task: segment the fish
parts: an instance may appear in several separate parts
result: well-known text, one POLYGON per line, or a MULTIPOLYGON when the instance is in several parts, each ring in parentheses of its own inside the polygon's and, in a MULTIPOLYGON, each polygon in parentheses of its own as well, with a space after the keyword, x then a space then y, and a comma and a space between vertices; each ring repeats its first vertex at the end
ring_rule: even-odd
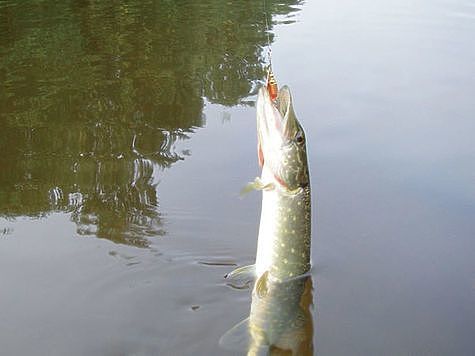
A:
POLYGON ((247 348, 247 355, 280 355, 284 354, 297 355, 313 355, 313 322, 311 311, 313 286, 310 272, 311 266, 311 193, 305 131, 294 113, 292 96, 288 87, 284 86, 278 90, 277 96, 274 101, 265 87, 259 89, 256 106, 257 110, 257 153, 259 164, 262 170, 261 175, 243 189, 242 194, 256 189, 262 191, 262 203, 255 264, 238 268, 226 276, 231 285, 254 283, 249 317, 225 333, 220 340, 222 347, 230 349, 247 348))
POLYGON ((311 192, 305 132, 297 118, 293 106, 293 101, 290 90, 286 85, 279 89, 276 100, 272 100, 265 86, 259 89, 256 106, 257 110, 257 121, 258 161, 262 170, 261 175, 243 189, 243 193, 254 189, 262 191, 262 202, 255 265, 241 267, 228 274, 225 278, 241 282, 255 280, 267 273, 270 280, 283 281, 303 275, 311 269, 311 192))
POLYGON ((240 351, 248 356, 267 355, 281 355, 310 356, 314 354, 313 336, 314 332, 312 311, 313 301, 313 285, 312 276, 310 275, 281 282, 269 280, 267 271, 263 278, 260 278, 254 287, 249 317, 236 325, 223 335, 220 340, 220 345, 224 348, 235 351, 240 351))

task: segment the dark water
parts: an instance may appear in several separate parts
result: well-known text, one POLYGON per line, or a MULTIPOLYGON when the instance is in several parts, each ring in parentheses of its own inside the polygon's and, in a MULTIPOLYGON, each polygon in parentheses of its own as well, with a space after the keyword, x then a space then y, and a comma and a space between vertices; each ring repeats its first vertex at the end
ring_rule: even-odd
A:
MULTIPOLYGON (((242 354, 221 348, 217 341, 227 330, 250 314, 250 292, 228 287, 222 277, 236 266, 254 261, 260 204, 258 193, 241 200, 237 195, 244 184, 258 174, 255 147, 255 89, 265 73, 267 42, 263 2, 241 1, 184 2, 0 1, 0 355, 215 355, 242 354)), ((307 133, 314 196, 313 271, 313 350, 320 355, 473 355, 475 348, 475 150, 473 135, 475 131, 475 2, 467 0, 330 2, 267 1, 274 68, 279 82, 291 85, 297 113, 307 133)))

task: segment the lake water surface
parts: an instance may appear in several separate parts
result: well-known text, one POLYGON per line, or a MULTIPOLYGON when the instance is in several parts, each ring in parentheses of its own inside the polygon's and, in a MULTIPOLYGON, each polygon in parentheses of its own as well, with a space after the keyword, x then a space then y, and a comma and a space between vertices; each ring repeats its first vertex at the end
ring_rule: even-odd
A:
MULTIPOLYGON (((250 315, 251 291, 229 287, 222 276, 238 266, 254 262, 260 209, 259 192, 240 199, 238 191, 258 174, 254 104, 256 89, 264 76, 268 50, 263 1, 120 1, 106 2, 82 1, 0 1, 0 355, 240 355, 246 350, 222 348, 218 340, 231 327, 250 315)), ((298 118, 306 129, 313 194, 313 296, 311 339, 315 355, 473 355, 475 351, 475 2, 470 0, 294 1, 267 1, 274 70, 279 83, 290 85, 298 118)))

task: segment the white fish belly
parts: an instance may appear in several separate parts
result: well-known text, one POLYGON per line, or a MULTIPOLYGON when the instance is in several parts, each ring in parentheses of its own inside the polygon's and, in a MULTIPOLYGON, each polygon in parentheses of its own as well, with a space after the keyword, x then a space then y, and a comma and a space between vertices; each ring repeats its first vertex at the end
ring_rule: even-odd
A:
POLYGON ((260 222, 256 260, 256 273, 258 277, 266 271, 270 269, 270 267, 274 262, 274 247, 276 235, 276 226, 275 222, 279 220, 278 213, 278 192, 274 190, 263 192, 262 206, 260 222))

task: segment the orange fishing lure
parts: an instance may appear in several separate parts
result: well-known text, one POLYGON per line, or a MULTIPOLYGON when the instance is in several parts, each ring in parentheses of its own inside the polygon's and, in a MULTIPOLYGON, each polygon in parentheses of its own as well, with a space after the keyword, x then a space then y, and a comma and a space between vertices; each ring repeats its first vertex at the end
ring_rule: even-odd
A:
POLYGON ((274 100, 277 98, 278 92, 278 86, 275 78, 273 73, 271 69, 269 69, 267 79, 267 89, 269 93, 271 99, 274 100))

